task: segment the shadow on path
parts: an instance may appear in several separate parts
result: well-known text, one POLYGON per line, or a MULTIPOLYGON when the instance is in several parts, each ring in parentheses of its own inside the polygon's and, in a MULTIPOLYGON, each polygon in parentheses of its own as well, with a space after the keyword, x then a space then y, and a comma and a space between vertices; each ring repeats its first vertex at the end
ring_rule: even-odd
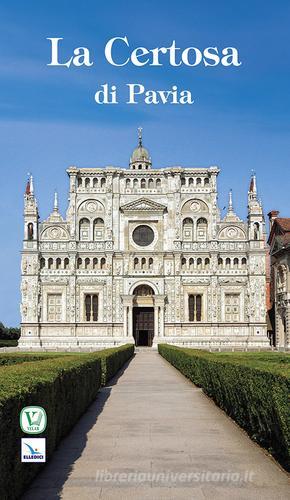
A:
POLYGON ((90 405, 69 434, 63 438, 56 449, 48 462, 40 472, 33 480, 28 487, 26 491, 21 497, 22 500, 57 500, 61 498, 61 492, 63 486, 71 474, 74 464, 81 455, 87 444, 87 435, 97 421, 111 394, 112 386, 116 385, 134 357, 134 355, 106 385, 99 390, 96 400, 90 405))

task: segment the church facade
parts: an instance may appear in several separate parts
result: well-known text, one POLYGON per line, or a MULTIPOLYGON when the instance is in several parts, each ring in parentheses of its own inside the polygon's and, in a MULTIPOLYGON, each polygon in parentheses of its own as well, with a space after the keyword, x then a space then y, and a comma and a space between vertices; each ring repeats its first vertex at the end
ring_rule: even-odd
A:
POLYGON ((139 142, 131 157, 129 168, 68 168, 69 184, 69 202, 65 220, 60 214, 56 194, 53 212, 46 220, 40 221, 32 178, 27 185, 25 195, 24 225, 25 229, 22 256, 21 348, 70 349, 91 349, 133 342, 137 345, 153 346, 160 342, 200 348, 246 347, 251 348, 268 346, 266 327, 266 254, 263 210, 257 196, 256 179, 253 174, 248 193, 248 217, 245 223, 234 212, 231 192, 226 215, 222 219, 217 202, 217 177, 220 170, 214 166, 207 168, 184 168, 178 167, 153 169, 148 151, 143 147, 141 133, 139 129, 139 142))

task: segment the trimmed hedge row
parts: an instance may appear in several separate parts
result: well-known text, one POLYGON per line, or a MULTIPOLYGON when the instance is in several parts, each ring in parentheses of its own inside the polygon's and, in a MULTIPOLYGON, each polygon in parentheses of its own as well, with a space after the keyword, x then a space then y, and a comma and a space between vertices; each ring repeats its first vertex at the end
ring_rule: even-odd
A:
POLYGON ((7 347, 16 347, 18 344, 18 340, 16 339, 0 339, 0 348, 7 347))
POLYGON ((0 367, 5 366, 22 363, 25 362, 36 361, 40 361, 50 359, 54 359, 63 356, 63 354, 55 353, 40 354, 18 353, 13 353, 1 354, 0 352, 0 367))
POLYGON ((127 345, 116 348, 112 348, 104 350, 99 353, 101 361, 102 373, 102 385, 105 385, 134 354, 134 346, 133 344, 127 345))
POLYGON ((259 356, 255 362, 255 356, 250 354, 247 360, 233 354, 222 355, 198 350, 182 348, 161 344, 158 347, 160 354, 183 374, 198 386, 202 387, 203 391, 209 396, 232 418, 243 428, 247 431, 251 438, 267 449, 286 469, 290 471, 290 408, 289 404, 290 382, 289 356, 281 355, 286 362, 279 367, 274 358, 263 362, 263 357, 259 356))
POLYGON ((132 354, 132 346, 123 346, 118 349, 113 349, 111 355, 104 351, 100 351, 88 354, 74 354, 33 362, 24 362, 0 368, 1 383, 0 390, 0 463, 1 467, 0 486, 0 500, 12 500, 18 498, 44 464, 37 463, 21 463, 20 450, 22 437, 30 437, 21 431, 19 423, 19 416, 22 408, 31 405, 37 405, 43 407, 47 414, 47 427, 43 434, 36 435, 35 437, 46 437, 46 445, 47 459, 49 459, 59 442, 72 428, 89 405, 96 397, 103 380, 115 374, 114 367, 118 370, 123 360, 127 360, 132 354), (106 374, 102 375, 102 368, 105 364, 107 368, 106 374), (119 363, 115 359, 119 357, 119 363))

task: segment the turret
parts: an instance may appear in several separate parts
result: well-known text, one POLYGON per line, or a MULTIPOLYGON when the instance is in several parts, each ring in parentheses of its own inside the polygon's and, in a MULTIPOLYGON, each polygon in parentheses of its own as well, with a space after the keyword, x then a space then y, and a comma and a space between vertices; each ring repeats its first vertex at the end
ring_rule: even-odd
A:
POLYGON ((263 211, 262 205, 261 201, 257 198, 257 189, 256 176, 253 172, 251 179, 248 194, 248 234, 249 240, 265 240, 265 227, 263 211))
POLYGON ((149 153, 146 148, 143 147, 142 134, 142 127, 138 127, 138 145, 134 150, 130 159, 130 169, 137 170, 147 170, 151 168, 152 164, 151 159, 149 155, 149 153))
POLYGON ((24 198, 24 241, 38 241, 38 221, 39 217, 38 212, 37 201, 34 195, 33 178, 31 174, 28 180, 25 191, 24 198))

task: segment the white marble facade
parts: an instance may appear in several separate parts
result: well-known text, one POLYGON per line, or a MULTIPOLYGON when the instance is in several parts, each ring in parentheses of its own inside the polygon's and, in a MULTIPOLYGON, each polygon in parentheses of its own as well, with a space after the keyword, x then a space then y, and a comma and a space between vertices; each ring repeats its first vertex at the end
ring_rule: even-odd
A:
POLYGON ((52 214, 40 223, 32 179, 28 182, 25 195, 25 230, 22 257, 21 348, 72 349, 88 349, 134 342, 140 345, 155 345, 160 342, 204 348, 246 347, 251 348, 268 346, 266 331, 266 309, 265 232, 262 208, 257 196, 256 179, 252 176, 248 197, 248 219, 245 223, 234 212, 230 193, 228 211, 222 219, 217 203, 217 167, 201 168, 152 168, 148 151, 142 146, 142 138, 139 131, 139 143, 130 160, 129 168, 86 168, 70 167, 67 171, 69 178, 69 203, 65 219, 60 215, 56 195, 52 214))

